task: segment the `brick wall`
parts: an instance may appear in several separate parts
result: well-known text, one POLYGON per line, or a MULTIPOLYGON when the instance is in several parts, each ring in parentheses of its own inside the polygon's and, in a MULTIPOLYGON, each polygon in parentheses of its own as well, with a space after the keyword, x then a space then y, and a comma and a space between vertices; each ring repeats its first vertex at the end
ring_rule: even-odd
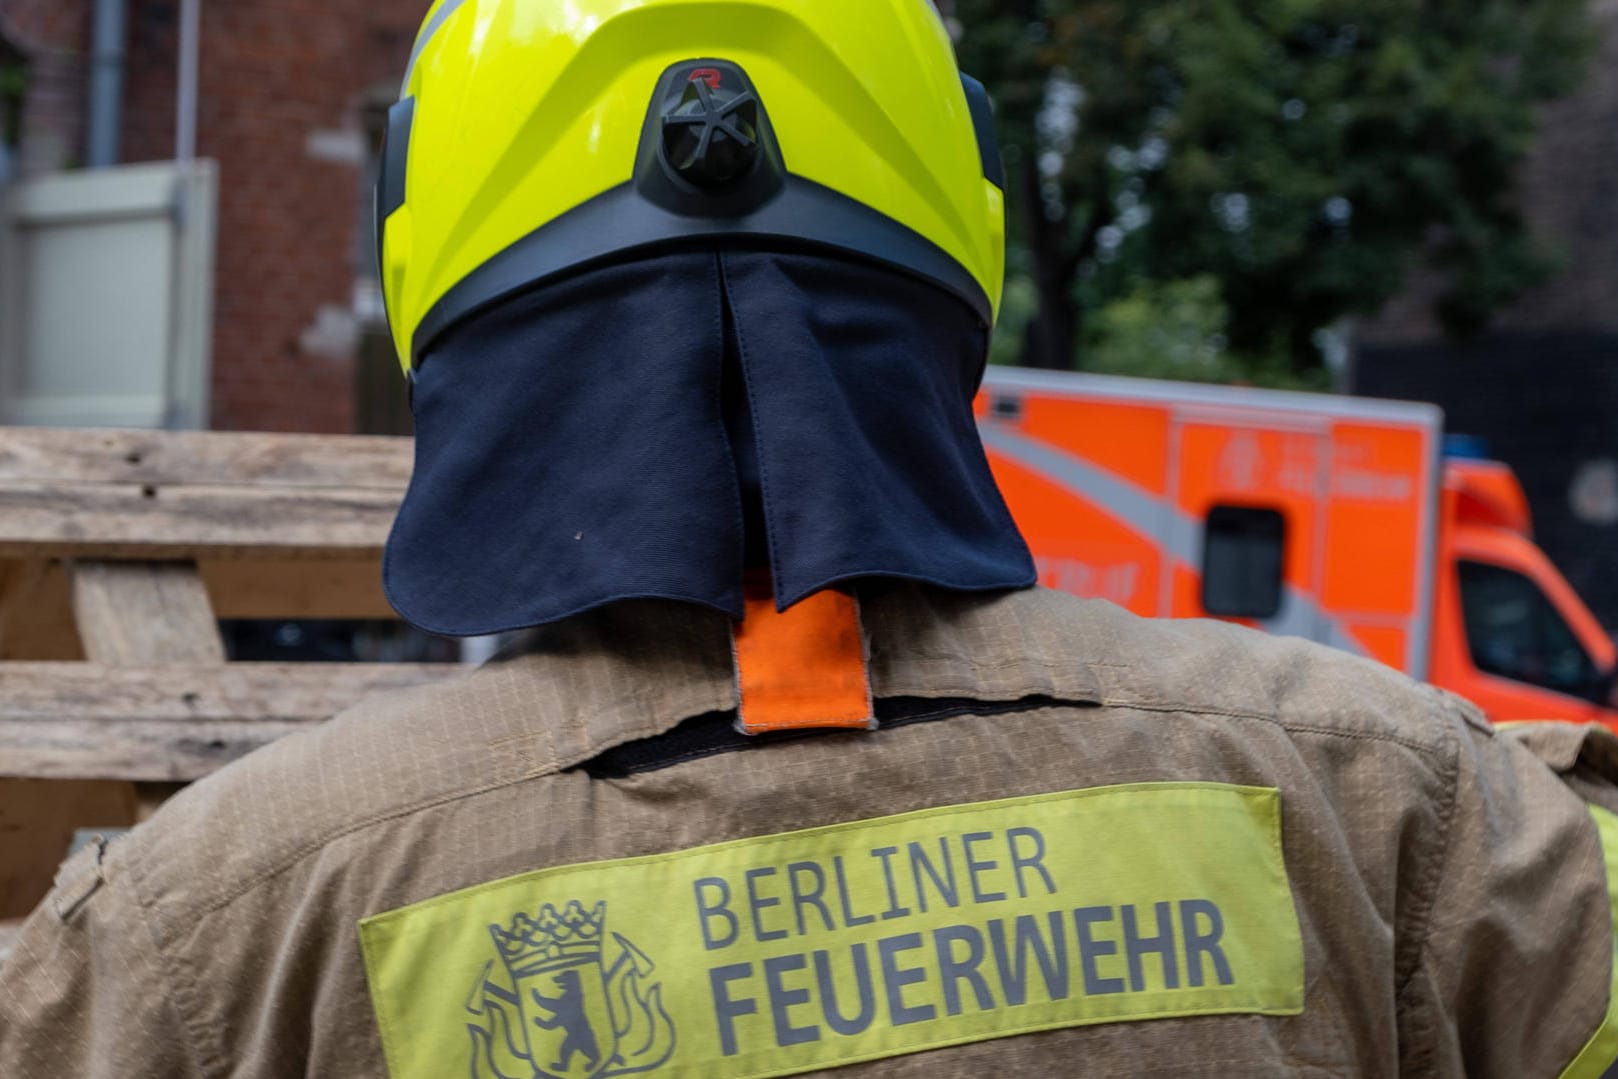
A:
MULTIPOLYGON (((354 285, 362 273, 362 167, 369 150, 363 115, 370 96, 396 86, 425 3, 377 3, 372 0, 234 0, 203 4, 198 153, 220 163, 220 207, 213 363, 213 425, 218 428, 340 432, 353 430, 358 324, 353 313, 354 285)), ((173 153, 177 0, 131 0, 124 156, 129 161, 168 158, 173 153)))
POLYGON ((86 86, 89 25, 89 0, 5 0, 0 5, 0 32, 28 57, 30 85, 23 116, 23 136, 18 163, 23 174, 49 172, 77 163, 83 157, 82 138, 86 86))
MULTIPOLYGON (((213 350, 212 425, 224 429, 345 432, 355 427, 355 367, 360 327, 353 311, 356 280, 366 271, 361 215, 369 196, 362 190, 369 145, 364 119, 368 102, 394 92, 427 0, 231 0, 203 3, 197 152, 220 165, 220 196, 213 350)), ((2 0, 3 29, 30 57, 30 85, 24 120, 23 164, 37 172, 72 166, 81 160, 91 0, 2 0)), ((171 159, 174 149, 179 0, 129 0, 121 158, 127 162, 171 159)))

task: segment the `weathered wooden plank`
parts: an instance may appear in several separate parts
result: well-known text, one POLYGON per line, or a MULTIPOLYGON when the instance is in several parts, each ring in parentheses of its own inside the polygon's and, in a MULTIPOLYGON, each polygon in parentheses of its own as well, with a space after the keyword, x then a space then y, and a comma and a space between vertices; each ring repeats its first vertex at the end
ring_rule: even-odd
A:
POLYGON ((118 779, 169 782, 196 780, 261 745, 330 717, 374 691, 423 684, 461 676, 465 669, 454 665, 350 664, 232 664, 213 667, 121 668, 90 664, 14 664, 0 665, 0 776, 31 778, 118 779))
POLYGON ((406 438, 207 432, 174 432, 13 428, 0 431, 0 484, 90 484, 235 486, 317 488, 381 488, 402 493, 412 468, 412 441, 406 438))
POLYGON ((382 569, 380 557, 361 560, 284 562, 244 561, 202 562, 199 567, 217 617, 225 619, 387 619, 397 617, 384 596, 381 581, 382 569))
POLYGON ((0 768, 6 773, 44 779, 133 778, 148 782, 183 783, 199 780, 240 757, 318 722, 314 718, 296 722, 281 720, 222 720, 207 722, 144 720, 101 722, 66 719, 0 722, 0 768))
POLYGON ((386 540, 399 500, 395 492, 377 489, 337 488, 301 492, 283 488, 18 484, 0 485, 0 557, 68 557, 86 559, 162 561, 208 558, 351 559, 377 557, 386 540))
POLYGON ((0 561, 0 660, 65 661, 84 659, 84 653, 77 631, 71 605, 71 587, 63 565, 54 559, 0 561))
MULTIPOLYGON (((282 561, 210 560, 198 566, 216 616, 224 619, 390 619, 396 617, 382 590, 380 554, 358 559, 282 561)), ((34 560, 0 560, 0 660, 58 661, 86 659, 75 624, 70 585, 64 566, 58 561, 34 560)))
MULTIPOLYGON (((207 590, 194 563, 81 562, 71 565, 74 615, 89 661, 110 666, 223 664, 227 655, 207 590)), ((139 783, 133 789, 139 820, 147 819, 181 788, 174 783, 139 783)))
POLYGON ((80 562, 72 565, 73 603, 79 634, 90 662, 120 666, 151 664, 202 664, 226 662, 226 653, 207 591, 194 563, 80 562))

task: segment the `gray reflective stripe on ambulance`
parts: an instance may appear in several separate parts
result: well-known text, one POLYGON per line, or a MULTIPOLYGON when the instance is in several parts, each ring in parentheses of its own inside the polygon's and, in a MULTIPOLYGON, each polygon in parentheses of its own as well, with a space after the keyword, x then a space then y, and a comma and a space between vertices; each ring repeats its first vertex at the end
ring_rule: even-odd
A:
MULTIPOLYGON (((985 445, 1018 464, 1044 476, 1079 495, 1139 533, 1157 539, 1166 556, 1198 571, 1204 542, 1204 523, 1165 500, 1076 456, 989 421, 978 426, 985 445)), ((1361 656, 1366 652, 1341 623, 1324 612, 1309 594, 1288 584, 1281 615, 1262 624, 1275 634, 1308 638, 1361 656)))

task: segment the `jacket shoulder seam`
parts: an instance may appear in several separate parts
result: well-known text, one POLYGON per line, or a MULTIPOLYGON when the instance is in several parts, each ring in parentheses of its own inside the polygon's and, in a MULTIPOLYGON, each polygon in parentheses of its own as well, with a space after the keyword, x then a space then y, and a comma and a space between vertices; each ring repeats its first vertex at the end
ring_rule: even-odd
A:
MULTIPOLYGON (((149 901, 142 888, 143 876, 135 860, 131 859, 127 865, 128 891, 146 934, 158 969, 165 972, 171 988, 162 994, 164 1009, 175 1015, 185 1054, 195 1060, 201 1075, 226 1075, 229 1068, 221 1047, 212 1044, 194 1024, 201 1011, 199 1005, 200 995, 193 980, 188 977, 188 966, 183 959, 165 946, 164 938, 169 935, 167 922, 155 903, 149 901)), ((117 891, 115 882, 110 890, 117 891)))
POLYGON ((1146 702, 1130 699, 1109 698, 1100 702, 1101 706, 1157 713, 1170 713, 1252 720, 1269 723, 1290 732, 1396 744, 1427 756, 1441 757, 1445 755, 1446 746, 1434 742, 1417 740, 1391 731, 1359 730, 1289 720, 1275 713, 1168 702, 1146 702))
POLYGON ((235 886, 201 904, 196 911, 197 918, 217 912, 336 841, 380 824, 458 801, 534 780, 556 775, 562 769, 553 762, 545 768, 508 779, 458 790, 396 807, 385 812, 371 815, 319 834, 257 873, 248 876, 235 886))
MULTIPOLYGON (((1407 1006, 1407 998, 1428 953, 1438 895, 1450 871, 1454 853, 1453 826, 1459 799, 1459 778, 1462 743, 1458 730, 1446 725, 1447 739, 1446 752, 1440 760, 1444 799, 1438 805, 1437 857, 1423 859, 1425 867, 1415 883, 1412 899, 1412 919, 1414 926, 1405 943, 1395 946, 1395 999, 1402 1009, 1407 1006)), ((1453 715, 1454 710, 1445 698, 1435 693, 1445 714, 1453 715)), ((1430 1009, 1422 1009, 1424 1027, 1431 1024, 1430 1009)), ((1421 1047, 1429 1046, 1430 1038, 1419 1038, 1414 1040, 1421 1047)), ((1418 1048, 1418 1053, 1430 1053, 1430 1048, 1418 1048)), ((1464 722, 1464 715, 1453 717, 1464 722)))

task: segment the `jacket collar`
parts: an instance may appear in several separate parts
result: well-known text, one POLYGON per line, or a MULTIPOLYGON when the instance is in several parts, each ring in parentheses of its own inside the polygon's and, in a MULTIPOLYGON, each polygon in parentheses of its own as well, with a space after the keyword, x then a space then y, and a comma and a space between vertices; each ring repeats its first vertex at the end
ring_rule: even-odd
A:
MULTIPOLYGON (((522 721, 543 723, 543 746, 556 768, 572 767, 622 743, 661 734, 694 716, 735 711, 738 697, 729 617, 703 607, 658 601, 631 601, 610 606, 526 633, 472 680, 471 689, 497 707, 521 703, 522 721)), ((864 582, 859 589, 874 697, 1006 701, 1037 697, 1091 703, 1102 701, 1104 672, 1082 658, 1056 664, 1040 657, 1100 655, 1108 643, 1103 620, 1075 634, 1071 617, 1053 617, 1052 604, 1067 607, 1074 598, 1042 591, 983 594, 952 593, 905 581, 864 582)))

